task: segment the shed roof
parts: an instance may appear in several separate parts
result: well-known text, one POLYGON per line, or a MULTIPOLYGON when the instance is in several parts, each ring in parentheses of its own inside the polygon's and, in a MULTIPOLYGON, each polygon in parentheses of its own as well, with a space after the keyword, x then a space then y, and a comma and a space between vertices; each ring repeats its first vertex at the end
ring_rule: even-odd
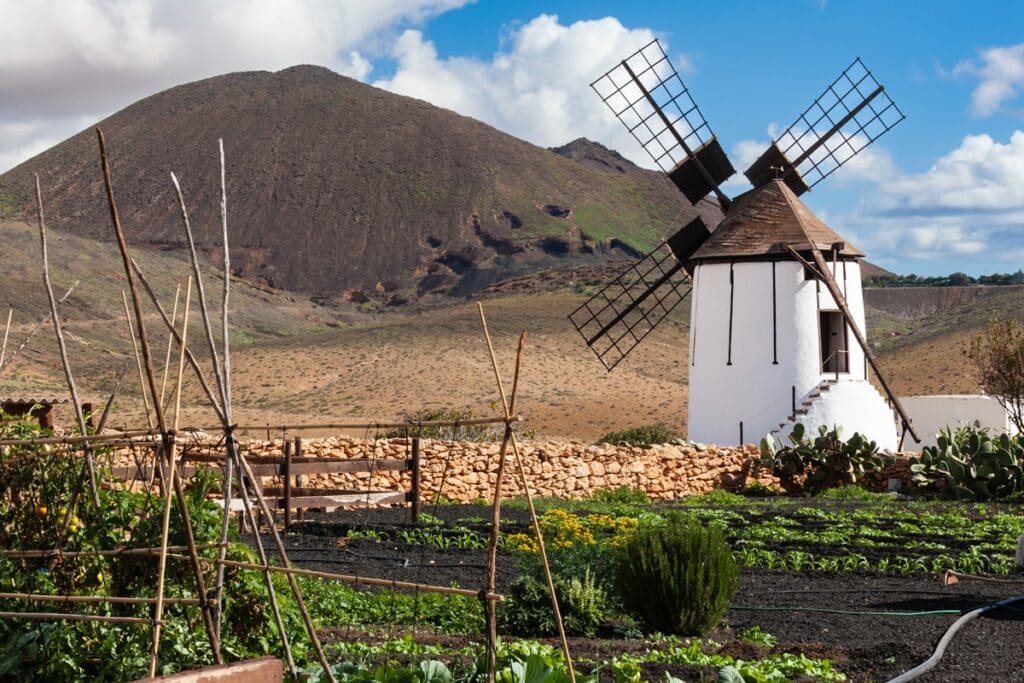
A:
POLYGON ((801 201, 783 181, 777 179, 743 194, 735 200, 723 220, 690 259, 694 261, 729 258, 754 258, 788 254, 787 245, 791 245, 798 250, 810 249, 812 245, 824 251, 831 250, 833 244, 843 242, 838 255, 849 258, 860 258, 865 255, 832 230, 805 205, 801 201))
POLYGON ((70 402, 68 398, 56 396, 0 396, 0 405, 8 405, 12 404, 19 405, 30 405, 39 404, 45 406, 57 405, 70 402))

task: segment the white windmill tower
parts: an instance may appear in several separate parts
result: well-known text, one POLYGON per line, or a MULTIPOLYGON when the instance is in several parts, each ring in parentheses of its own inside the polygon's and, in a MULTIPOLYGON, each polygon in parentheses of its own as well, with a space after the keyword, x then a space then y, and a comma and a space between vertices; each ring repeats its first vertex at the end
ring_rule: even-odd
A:
POLYGON ((700 213, 697 217, 570 314, 570 319, 608 370, 612 369, 691 292, 688 438, 722 445, 755 442, 768 433, 786 433, 798 421, 808 428, 841 426, 847 436, 858 431, 884 448, 895 449, 907 431, 918 440, 907 415, 881 373, 864 337, 865 324, 859 262, 863 254, 835 233, 800 201, 799 196, 824 179, 905 117, 858 58, 853 62, 744 173, 755 188, 731 201, 718 186, 736 172, 657 40, 629 56, 591 85, 700 213), (869 366, 888 396, 888 404, 868 380, 869 366), (903 430, 897 440, 897 419, 903 430))

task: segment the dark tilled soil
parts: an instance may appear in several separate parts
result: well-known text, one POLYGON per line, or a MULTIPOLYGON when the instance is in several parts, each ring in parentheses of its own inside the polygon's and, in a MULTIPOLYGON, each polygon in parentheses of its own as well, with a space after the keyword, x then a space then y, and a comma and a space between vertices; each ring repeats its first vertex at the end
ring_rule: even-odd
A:
MULTIPOLYGON (((947 587, 934 575, 891 576, 871 573, 839 573, 742 570, 738 590, 727 613, 724 627, 711 635, 733 657, 750 660, 771 652, 798 652, 814 658, 828 657, 853 681, 884 681, 926 660, 945 631, 957 618, 957 613, 908 616, 840 613, 835 612, 922 612, 941 610, 967 610, 1024 592, 1024 576, 1002 581, 965 580, 947 587), (772 650, 735 641, 738 633, 756 624, 779 640, 772 650)), ((350 528, 398 531, 408 526, 408 511, 399 509, 310 514, 283 534, 291 560, 298 566, 327 571, 443 585, 483 586, 485 578, 485 550, 439 549, 393 542, 343 539, 350 528)), ((954 638, 937 668, 917 680, 932 683, 990 680, 1024 681, 1024 601, 1016 608, 990 612, 966 624, 954 638)), ((595 660, 620 653, 647 649, 648 645, 635 641, 573 639, 572 650, 576 656, 595 660)), ((491 510, 473 506, 446 506, 430 512, 447 522, 456 522, 484 532, 491 510)), ((714 680, 715 672, 693 667, 650 665, 643 670, 646 679, 663 680, 665 670, 685 680, 714 680)), ((512 557, 503 554, 499 557, 498 590, 507 591, 518 570, 512 557)), ((502 515, 506 528, 528 529, 528 512, 507 508, 502 515)), ((453 644, 479 637, 455 638, 453 644)))

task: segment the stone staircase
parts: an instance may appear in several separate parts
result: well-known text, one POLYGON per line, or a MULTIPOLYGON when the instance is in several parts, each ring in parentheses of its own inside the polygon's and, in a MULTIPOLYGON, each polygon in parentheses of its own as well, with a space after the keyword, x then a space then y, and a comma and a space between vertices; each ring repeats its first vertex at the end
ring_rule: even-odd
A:
POLYGON ((837 384, 837 380, 833 378, 825 378, 818 385, 807 394, 803 398, 793 413, 784 421, 780 423, 777 429, 772 430, 771 434, 781 439, 784 430, 790 431, 795 424, 800 421, 801 417, 807 414, 810 408, 823 394, 828 392, 831 388, 837 384))

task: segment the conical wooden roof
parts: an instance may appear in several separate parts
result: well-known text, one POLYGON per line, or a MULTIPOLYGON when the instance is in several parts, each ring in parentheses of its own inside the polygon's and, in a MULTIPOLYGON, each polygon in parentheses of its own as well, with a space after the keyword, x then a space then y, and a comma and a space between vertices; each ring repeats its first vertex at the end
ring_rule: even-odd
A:
POLYGON ((812 244, 820 250, 829 251, 835 243, 844 243, 839 255, 848 258, 860 258, 865 255, 832 230, 805 205, 782 180, 773 180, 742 195, 735 200, 721 223, 693 255, 691 261, 726 259, 744 259, 788 255, 787 244, 800 251, 810 249, 812 244))

